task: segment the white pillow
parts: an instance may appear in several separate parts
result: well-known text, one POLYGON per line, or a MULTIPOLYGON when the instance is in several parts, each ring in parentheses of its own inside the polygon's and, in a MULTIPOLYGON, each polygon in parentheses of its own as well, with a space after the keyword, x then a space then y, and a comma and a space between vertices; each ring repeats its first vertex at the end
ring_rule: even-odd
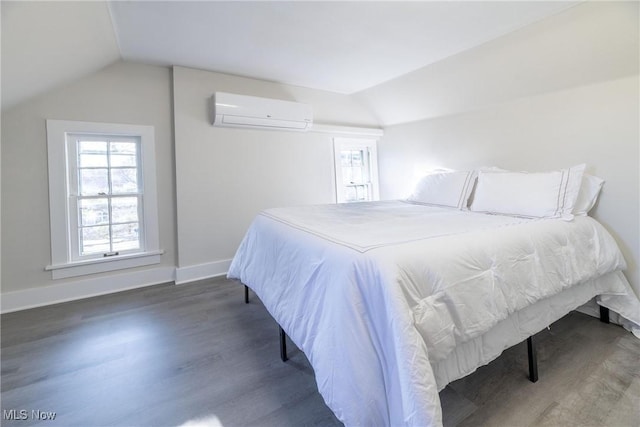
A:
POLYGON ((582 182, 575 205, 573 211, 573 215, 586 216, 588 213, 594 206, 604 183, 604 179, 584 173, 582 178, 582 182))
POLYGON ((579 192, 585 165, 581 164, 568 169, 557 171, 537 173, 518 172, 480 171, 471 210, 481 212, 493 213, 543 218, 563 217, 567 219, 573 218, 572 213, 579 192))
POLYGON ((452 172, 436 173, 427 175, 420 179, 408 201, 431 205, 451 207, 461 209, 467 207, 467 203, 475 181, 475 171, 456 171, 452 172))

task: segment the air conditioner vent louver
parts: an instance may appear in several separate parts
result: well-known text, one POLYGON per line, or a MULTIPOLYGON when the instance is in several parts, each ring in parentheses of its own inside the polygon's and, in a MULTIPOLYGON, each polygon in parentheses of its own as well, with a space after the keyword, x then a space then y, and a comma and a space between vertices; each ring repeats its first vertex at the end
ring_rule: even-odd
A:
POLYGON ((213 126, 281 130, 305 131, 310 129, 313 123, 312 109, 310 105, 302 103, 220 92, 216 92, 211 99, 211 119, 213 126))

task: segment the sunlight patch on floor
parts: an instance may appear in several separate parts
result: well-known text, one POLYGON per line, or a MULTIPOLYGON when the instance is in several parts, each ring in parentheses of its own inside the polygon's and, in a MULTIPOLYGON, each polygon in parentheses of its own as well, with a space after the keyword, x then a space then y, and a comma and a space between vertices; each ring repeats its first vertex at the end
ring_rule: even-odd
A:
POLYGON ((205 417, 192 419, 187 421, 178 427, 224 427, 218 417, 214 415, 210 415, 205 417))

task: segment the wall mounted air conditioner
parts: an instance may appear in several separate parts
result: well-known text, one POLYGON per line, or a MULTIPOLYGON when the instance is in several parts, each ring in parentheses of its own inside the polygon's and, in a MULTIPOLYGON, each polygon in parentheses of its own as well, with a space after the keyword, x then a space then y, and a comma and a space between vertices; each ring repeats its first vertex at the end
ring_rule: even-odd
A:
POLYGON ((310 129, 313 123, 312 109, 310 105, 294 102, 265 98, 220 92, 216 92, 211 99, 211 119, 213 126, 254 128, 259 129, 288 130, 305 131, 310 129))

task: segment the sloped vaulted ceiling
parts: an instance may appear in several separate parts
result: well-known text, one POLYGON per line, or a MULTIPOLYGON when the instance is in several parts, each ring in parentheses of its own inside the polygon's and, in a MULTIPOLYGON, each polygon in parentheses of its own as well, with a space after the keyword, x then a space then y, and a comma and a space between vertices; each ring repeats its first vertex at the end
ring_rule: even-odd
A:
POLYGON ((2 104, 4 108, 95 71, 119 59, 169 66, 178 65, 349 94, 366 89, 492 40, 573 6, 578 2, 501 1, 463 2, 257 2, 231 1, 193 2, 184 1, 44 2, 22 2, 2 1, 2 104))
POLYGON ((381 83, 508 33, 571 6, 570 2, 355 2, 112 2, 114 22, 123 58, 160 64, 174 64, 205 69, 346 94, 350 94, 381 83))
POLYGON ((358 93, 355 97, 370 109, 381 125, 386 126, 465 112, 537 95, 638 75, 640 64, 640 2, 599 2, 585 2, 585 3, 487 43, 358 93))

